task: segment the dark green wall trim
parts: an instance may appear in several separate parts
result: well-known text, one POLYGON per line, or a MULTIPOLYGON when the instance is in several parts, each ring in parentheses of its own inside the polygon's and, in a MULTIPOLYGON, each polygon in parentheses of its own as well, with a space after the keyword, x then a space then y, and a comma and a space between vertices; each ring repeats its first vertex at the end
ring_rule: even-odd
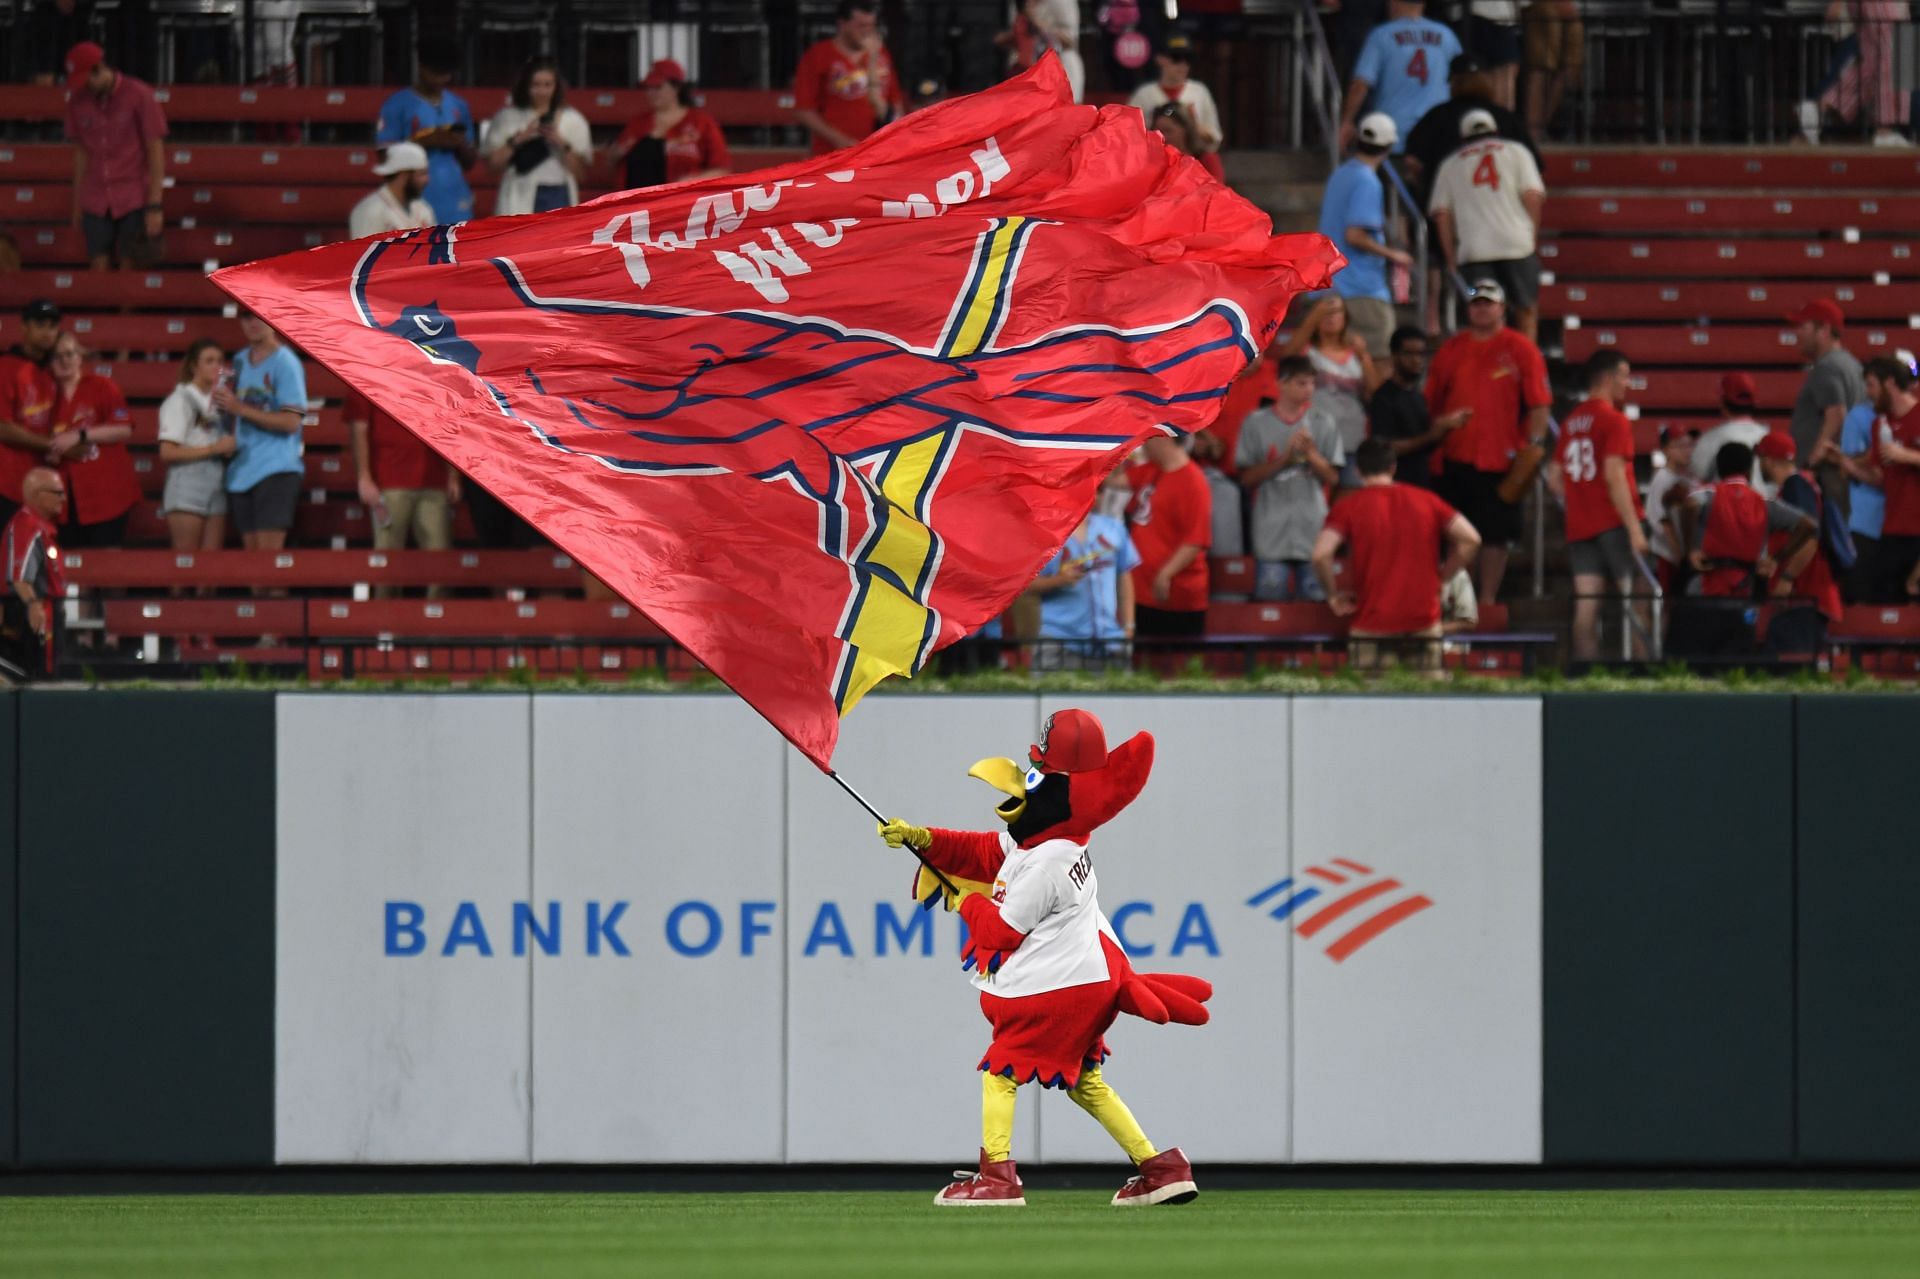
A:
POLYGON ((1784 1163, 1792 1158, 1793 1027, 1792 918, 1793 818, 1792 699, 1786 696, 1554 695, 1545 700, 1543 923, 1544 1150, 1548 1163, 1784 1163))
POLYGON ((0 693, 0 1167, 12 1167, 17 1161, 16 1023, 17 905, 17 813, 16 802, 17 768, 17 701, 14 693, 0 693))
POLYGON ((29 776, 20 789, 20 1162, 24 1167, 267 1166, 273 1159, 275 848, 275 704, 271 693, 27 691, 18 697, 19 739, 29 776))
POLYGON ((1920 706, 1911 697, 1800 697, 1797 748, 1799 767, 1799 1155, 1812 1162, 1920 1164, 1920 930, 1913 917, 1920 894, 1920 792, 1915 784, 1916 730, 1920 730, 1920 706))

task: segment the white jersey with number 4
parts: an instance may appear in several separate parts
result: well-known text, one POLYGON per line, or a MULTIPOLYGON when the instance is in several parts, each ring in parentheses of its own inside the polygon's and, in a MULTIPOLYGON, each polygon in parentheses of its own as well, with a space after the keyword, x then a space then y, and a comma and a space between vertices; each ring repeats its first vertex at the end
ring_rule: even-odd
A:
POLYGON ((1521 143, 1490 136, 1467 144, 1442 163, 1434 179, 1429 212, 1447 208, 1453 216, 1459 243, 1457 260, 1462 264, 1517 260, 1534 255, 1536 248, 1536 231, 1521 199, 1524 191, 1544 192, 1544 184, 1532 155, 1521 143))
POLYGON ((1088 849, 1067 839, 1049 839, 1028 849, 1021 849, 1008 833, 999 834, 1006 857, 994 883, 994 897, 1006 925, 1028 935, 991 976, 975 970, 974 984, 984 991, 1010 999, 1109 980, 1110 974, 1099 936, 1113 933, 1097 902, 1097 884, 1088 849))

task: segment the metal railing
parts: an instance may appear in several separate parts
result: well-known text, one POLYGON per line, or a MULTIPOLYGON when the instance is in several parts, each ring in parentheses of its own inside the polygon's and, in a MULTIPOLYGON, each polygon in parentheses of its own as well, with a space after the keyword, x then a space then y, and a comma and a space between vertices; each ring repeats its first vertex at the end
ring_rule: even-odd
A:
POLYGON ((1659 662, 1662 656, 1662 611, 1665 594, 1656 576, 1642 555, 1634 553, 1633 561, 1649 592, 1646 597, 1637 597, 1630 593, 1623 597, 1622 660, 1633 660, 1632 645, 1633 633, 1639 632, 1651 661, 1659 662), (1637 598, 1646 598, 1649 602, 1649 619, 1646 625, 1642 624, 1634 609, 1637 598))

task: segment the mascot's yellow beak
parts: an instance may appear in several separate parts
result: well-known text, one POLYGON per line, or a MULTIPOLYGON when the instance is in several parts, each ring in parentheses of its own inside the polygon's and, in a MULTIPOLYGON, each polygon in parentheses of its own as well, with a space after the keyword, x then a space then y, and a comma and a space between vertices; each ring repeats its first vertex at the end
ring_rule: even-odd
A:
POLYGON ((1027 804, 1026 769, 1010 758, 997 757, 979 760, 969 768, 968 775, 983 781, 1010 798, 997 806, 995 811, 1006 823, 1011 824, 1023 814, 1027 804))

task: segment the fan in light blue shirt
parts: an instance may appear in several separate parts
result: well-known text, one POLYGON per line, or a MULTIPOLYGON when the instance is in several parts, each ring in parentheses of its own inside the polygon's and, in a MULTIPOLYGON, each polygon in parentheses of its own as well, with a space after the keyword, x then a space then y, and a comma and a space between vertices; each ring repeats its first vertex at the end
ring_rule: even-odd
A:
POLYGON ((1394 119, 1399 135, 1392 148, 1396 155, 1404 150, 1405 140, 1421 117, 1450 97, 1449 68, 1462 49, 1458 39, 1449 28, 1422 16, 1422 0, 1391 0, 1388 21, 1375 28, 1368 37, 1355 64, 1344 107, 1343 120, 1350 129, 1371 97, 1371 109, 1383 112, 1394 119))
MULTIPOLYGON (((1852 479, 1849 486, 1850 503, 1849 530, 1856 535, 1876 539, 1881 538, 1886 497, 1880 487, 1852 479)), ((1877 420, 1877 413, 1871 401, 1864 401, 1850 408, 1843 421, 1841 432, 1841 452, 1856 459, 1874 449, 1874 427, 1877 420)))
MULTIPOLYGON (((471 158, 476 135, 472 113, 462 98, 443 87, 432 97, 423 95, 418 87, 409 86, 394 93, 381 108, 375 142, 382 147, 405 141, 433 140, 443 136, 437 131, 450 128, 465 141, 466 155, 471 158)), ((428 181, 423 196, 440 224, 467 221, 473 214, 473 194, 466 179, 461 149, 438 145, 426 145, 429 158, 428 181)), ((421 75, 424 82, 430 75, 440 85, 450 76, 429 70, 423 59, 421 75)))
POLYGON ((1128 637, 1119 616, 1120 583, 1131 583, 1130 573, 1141 561, 1122 519, 1091 513, 1042 571, 1042 577, 1057 576, 1068 562, 1077 565, 1082 575, 1079 580, 1041 595, 1041 639, 1061 641, 1087 641, 1071 647, 1083 652, 1102 653, 1108 645, 1121 643, 1128 637))

